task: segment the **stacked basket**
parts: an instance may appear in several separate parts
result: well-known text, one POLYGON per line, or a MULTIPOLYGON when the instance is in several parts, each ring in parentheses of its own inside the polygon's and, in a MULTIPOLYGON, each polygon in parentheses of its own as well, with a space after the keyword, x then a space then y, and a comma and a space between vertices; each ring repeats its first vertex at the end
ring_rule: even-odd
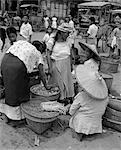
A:
POLYGON ((112 128, 121 132, 121 97, 112 97, 114 98, 110 98, 109 103, 103 118, 103 125, 108 127, 112 128))

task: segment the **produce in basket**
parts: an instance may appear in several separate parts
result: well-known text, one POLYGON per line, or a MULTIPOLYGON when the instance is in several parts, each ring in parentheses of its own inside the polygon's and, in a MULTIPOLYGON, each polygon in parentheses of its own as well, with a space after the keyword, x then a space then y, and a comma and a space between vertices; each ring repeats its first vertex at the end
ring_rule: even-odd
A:
POLYGON ((50 96, 55 95, 59 92, 59 88, 58 87, 54 87, 50 90, 49 91, 45 89, 45 87, 43 85, 39 84, 37 85, 32 88, 32 92, 35 94, 39 95, 50 96))
POLYGON ((41 105, 41 101, 39 100, 34 100, 36 101, 32 100, 30 101, 29 101, 25 103, 24 102, 21 106, 23 112, 31 116, 38 118, 45 119, 57 117, 59 114, 59 112, 51 111, 52 112, 48 111, 43 111, 43 109, 41 105))

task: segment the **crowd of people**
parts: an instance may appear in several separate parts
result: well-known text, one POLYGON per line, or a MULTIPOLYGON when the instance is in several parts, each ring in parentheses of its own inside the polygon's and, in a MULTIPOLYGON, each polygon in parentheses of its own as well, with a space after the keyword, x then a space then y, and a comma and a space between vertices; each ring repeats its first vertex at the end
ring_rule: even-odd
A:
POLYGON ((97 133, 102 133, 102 117, 105 111, 106 107, 108 103, 108 90, 105 81, 99 73, 101 60, 99 55, 97 51, 96 38, 98 32, 98 28, 95 24, 95 18, 90 18, 91 23, 87 32, 88 37, 87 43, 80 41, 79 44, 81 49, 85 50, 86 58, 82 64, 78 64, 76 68, 73 63, 72 58, 76 56, 73 55, 75 32, 76 32, 75 28, 74 23, 71 16, 67 17, 58 24, 56 16, 52 17, 52 24, 49 24, 49 19, 46 15, 44 19, 45 23, 46 33, 42 40, 35 41, 31 42, 31 37, 33 33, 32 28, 28 21, 28 15, 23 17, 24 22, 20 29, 20 38, 17 42, 17 30, 13 27, 8 27, 6 31, 8 37, 10 41, 8 46, 5 45, 1 37, 1 48, 5 52, 1 61, 1 74, 3 81, 5 89, 5 101, 2 103, 0 103, 0 112, 6 115, 8 120, 7 122, 9 125, 16 126, 22 122, 25 118, 22 113, 20 105, 24 102, 30 101, 29 88, 29 78, 28 73, 33 72, 34 68, 38 68, 39 72, 39 76, 40 82, 42 81, 45 88, 48 90, 55 86, 58 86, 60 91, 60 98, 56 101, 64 106, 70 105, 68 112, 71 116, 69 123, 70 128, 72 129, 73 137, 78 139, 80 141, 85 133, 87 135, 97 133), (75 76, 78 83, 78 92, 79 93, 75 94, 72 73, 73 71, 75 76), (49 81, 44 69, 46 63, 48 69, 49 81), (6 50, 3 49, 7 46, 6 50))

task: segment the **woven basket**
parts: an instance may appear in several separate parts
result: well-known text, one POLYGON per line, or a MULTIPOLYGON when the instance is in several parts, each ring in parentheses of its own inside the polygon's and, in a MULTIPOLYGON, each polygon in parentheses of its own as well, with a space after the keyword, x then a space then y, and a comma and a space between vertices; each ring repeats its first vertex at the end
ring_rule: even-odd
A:
POLYGON ((112 85, 113 80, 113 76, 111 74, 107 73, 100 73, 105 81, 108 89, 110 90, 112 85))
POLYGON ((121 122, 112 120, 113 119, 109 119, 105 117, 103 117, 103 123, 102 121, 103 125, 116 130, 121 132, 121 122))
POLYGON ((24 112, 24 115, 25 117, 29 128, 35 132, 35 133, 40 134, 41 134, 51 127, 53 123, 56 119, 57 118, 47 119, 40 119, 35 117, 31 117, 33 116, 27 114, 27 113, 24 112))
POLYGON ((101 71, 104 72, 117 73, 118 72, 119 60, 112 59, 103 57, 101 57, 101 71))
POLYGON ((111 108, 108 106, 106 109, 104 116, 105 117, 112 120, 121 122, 121 112, 111 108))
POLYGON ((116 97, 115 99, 110 98, 109 103, 108 102, 109 107, 118 111, 121 111, 121 98, 119 101, 116 97))
POLYGON ((40 98, 45 98, 50 101, 54 101, 58 99, 59 99, 60 95, 60 91, 57 92, 57 94, 48 95, 47 97, 47 95, 43 95, 39 94, 39 95, 34 92, 33 89, 38 86, 38 84, 33 86, 30 88, 30 90, 32 98, 37 98, 42 99, 40 98))
POLYGON ((45 99, 41 99, 42 101, 35 99, 32 100, 29 101, 29 102, 21 104, 21 108, 23 113, 25 117, 29 128, 30 128, 35 132, 38 134, 41 134, 49 128, 51 127, 52 123, 56 120, 59 115, 59 113, 57 112, 44 112, 42 111, 40 106, 41 102, 47 101, 45 99))

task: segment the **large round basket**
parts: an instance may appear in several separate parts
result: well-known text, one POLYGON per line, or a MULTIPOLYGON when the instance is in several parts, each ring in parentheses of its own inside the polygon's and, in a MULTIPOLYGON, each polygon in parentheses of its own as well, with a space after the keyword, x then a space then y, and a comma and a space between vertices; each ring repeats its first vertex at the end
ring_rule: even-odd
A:
MULTIPOLYGON (((24 103, 21 105, 22 111, 26 119, 28 125, 32 130, 38 134, 42 134, 45 131, 51 127, 52 123, 56 120, 59 115, 59 113, 57 112, 51 112, 43 111, 41 108, 41 103, 42 101, 35 99, 37 100, 31 100, 29 101, 30 102, 24 103)), ((43 101, 46 101, 44 98, 43 101)))
POLYGON ((113 119, 109 119, 105 117, 103 117, 103 125, 110 128, 114 129, 121 132, 121 122, 112 120, 113 119))
POLYGON ((121 99, 117 98, 110 98, 109 101, 108 106, 109 104, 109 107, 116 110, 121 112, 121 99))
POLYGON ((55 92, 51 93, 47 93, 49 92, 47 91, 46 90, 43 86, 44 85, 38 84, 33 86, 30 88, 32 98, 41 98, 39 99, 43 98, 48 99, 46 100, 53 101, 59 99, 60 95, 60 93, 59 89, 55 92), (46 92, 46 93, 45 95, 45 90, 46 92), (40 92, 37 92, 38 91, 40 92))
POLYGON ((106 83, 108 89, 110 90, 112 85, 113 80, 113 76, 111 74, 107 73, 102 73, 101 71, 100 75, 101 74, 106 83))
POLYGON ((119 60, 109 58, 105 57, 101 57, 101 71, 103 72, 107 71, 105 72, 116 73, 118 72, 119 60))
POLYGON ((113 119, 112 120, 121 122, 121 112, 111 108, 108 106, 106 109, 104 116, 105 117, 109 119, 113 119))

